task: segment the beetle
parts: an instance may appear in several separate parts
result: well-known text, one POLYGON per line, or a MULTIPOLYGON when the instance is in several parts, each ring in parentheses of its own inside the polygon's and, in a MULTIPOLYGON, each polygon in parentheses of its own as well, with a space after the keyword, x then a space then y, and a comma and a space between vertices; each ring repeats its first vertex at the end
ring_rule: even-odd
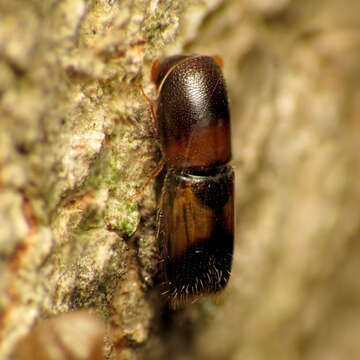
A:
POLYGON ((176 308, 187 303, 192 302, 204 295, 215 295, 221 293, 229 281, 232 263, 234 236, 234 171, 228 163, 231 159, 231 143, 230 114, 225 82, 222 72, 220 58, 200 55, 175 55, 153 63, 151 77, 157 89, 158 97, 153 112, 155 119, 155 127, 161 147, 166 173, 160 197, 157 220, 157 238, 161 251, 162 260, 161 265, 164 275, 164 291, 172 308, 176 308))

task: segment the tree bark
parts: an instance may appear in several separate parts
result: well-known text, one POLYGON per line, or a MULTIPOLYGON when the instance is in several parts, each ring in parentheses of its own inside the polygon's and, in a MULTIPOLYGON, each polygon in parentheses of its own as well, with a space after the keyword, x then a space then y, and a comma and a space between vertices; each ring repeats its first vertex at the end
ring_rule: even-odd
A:
POLYGON ((357 277, 359 273, 360 195, 359 127, 360 97, 360 2, 350 0, 346 6, 339 0, 317 1, 264 0, 230 1, 95 1, 73 0, 45 1, 7 0, 0 5, 0 359, 7 359, 34 324, 60 313, 87 307, 100 315, 107 326, 105 357, 112 359, 284 359, 289 360, 358 359, 360 352, 360 288, 357 277), (159 146, 154 137, 149 106, 139 90, 139 83, 151 98, 157 96, 150 82, 150 67, 155 58, 176 52, 219 54, 223 58, 232 111, 233 161, 236 171, 236 243, 232 277, 222 303, 216 304, 206 300, 177 312, 167 312, 154 288, 159 258, 155 239, 156 201, 154 182, 141 189, 159 159, 159 146))

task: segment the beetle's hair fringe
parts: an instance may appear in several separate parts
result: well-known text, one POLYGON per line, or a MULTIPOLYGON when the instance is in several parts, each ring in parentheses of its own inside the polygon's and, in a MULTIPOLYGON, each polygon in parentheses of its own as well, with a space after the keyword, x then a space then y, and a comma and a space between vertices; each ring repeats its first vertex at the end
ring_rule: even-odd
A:
POLYGON ((200 299, 200 297, 205 296, 211 295, 216 301, 216 298, 221 298, 224 289, 230 277, 230 271, 226 271, 219 269, 215 267, 210 267, 204 278, 195 278, 195 285, 189 285, 183 284, 181 288, 175 287, 171 281, 165 282, 163 283, 163 287, 165 290, 161 293, 168 298, 169 304, 172 309, 177 309, 187 304, 193 303, 200 299), (214 284, 218 284, 225 279, 226 279, 225 285, 217 290, 214 290, 214 284))

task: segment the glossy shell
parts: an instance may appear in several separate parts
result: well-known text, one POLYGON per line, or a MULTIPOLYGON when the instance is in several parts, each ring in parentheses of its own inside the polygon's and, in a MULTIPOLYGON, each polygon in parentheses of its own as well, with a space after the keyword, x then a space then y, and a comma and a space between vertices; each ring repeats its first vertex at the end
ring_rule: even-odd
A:
POLYGON ((180 55, 167 58, 153 67, 152 77, 159 90, 156 112, 156 121, 163 153, 164 159, 168 167, 178 169, 186 169, 201 170, 227 164, 231 158, 230 119, 228 102, 225 84, 221 69, 214 59, 208 56, 186 56, 180 55))
POLYGON ((161 250, 164 279, 164 291, 172 308, 191 302, 204 295, 218 295, 226 286, 230 277, 233 253, 234 233, 234 173, 231 167, 227 165, 231 158, 230 119, 226 87, 218 59, 208 56, 176 55, 155 63, 152 69, 152 79, 160 93, 156 105, 156 126, 162 150, 165 167, 167 171, 162 189, 158 213, 157 239, 161 250))
POLYGON ((165 276, 165 287, 171 306, 175 308, 179 305, 190 302, 202 295, 206 295, 218 293, 224 289, 230 277, 232 261, 234 233, 234 174, 231 166, 225 166, 218 170, 199 175, 188 172, 169 171, 166 176, 160 202, 158 232, 158 239, 162 247, 163 269, 165 276))

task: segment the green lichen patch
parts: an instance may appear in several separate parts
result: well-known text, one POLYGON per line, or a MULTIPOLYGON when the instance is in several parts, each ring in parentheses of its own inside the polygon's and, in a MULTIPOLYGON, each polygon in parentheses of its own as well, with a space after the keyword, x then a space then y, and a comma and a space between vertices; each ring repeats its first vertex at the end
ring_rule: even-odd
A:
POLYGON ((106 224, 112 229, 125 234, 129 237, 135 232, 138 222, 139 216, 137 206, 136 204, 132 203, 128 200, 119 200, 115 198, 110 198, 107 203, 104 218, 106 224))

